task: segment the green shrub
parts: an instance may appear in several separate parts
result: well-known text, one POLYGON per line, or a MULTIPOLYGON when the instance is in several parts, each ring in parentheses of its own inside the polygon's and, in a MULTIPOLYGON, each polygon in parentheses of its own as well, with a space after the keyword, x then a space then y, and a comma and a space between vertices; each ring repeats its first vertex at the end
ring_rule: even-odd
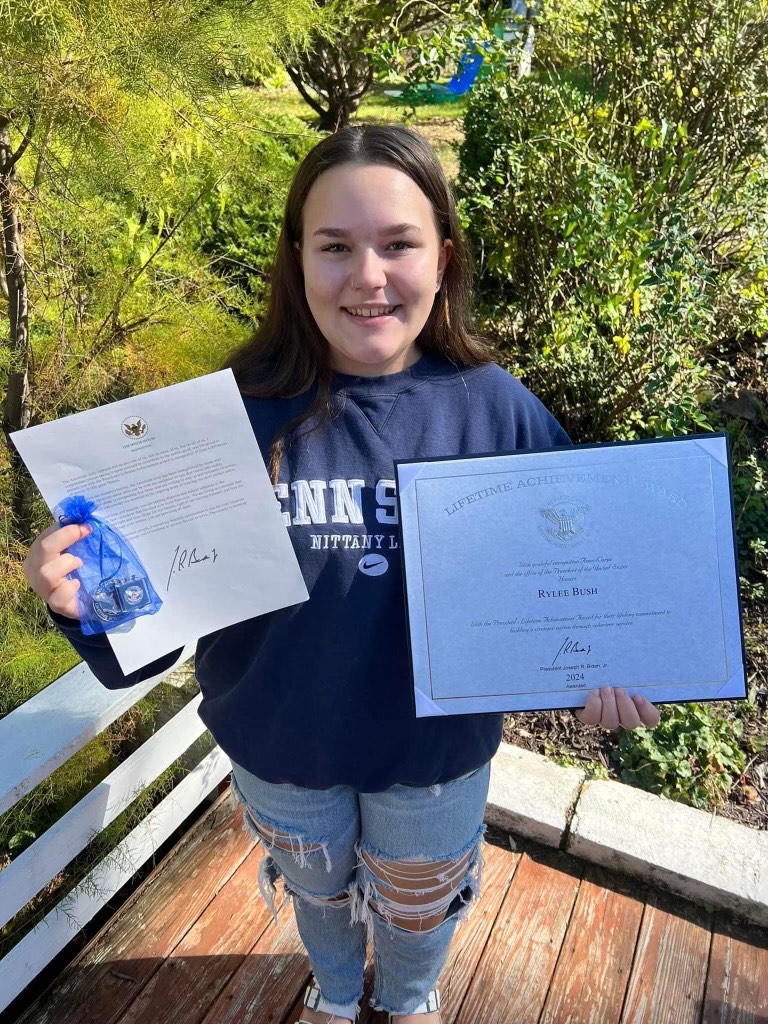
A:
POLYGON ((756 449, 750 449, 746 424, 733 424, 730 434, 733 469, 733 487, 742 593, 743 597, 750 602, 759 603, 765 611, 765 603, 768 599, 768 459, 766 450, 762 454, 756 449))
MULTIPOLYGON (((551 406, 576 441, 626 439, 714 428, 711 398, 720 386, 719 371, 711 356, 718 342, 755 325, 755 303, 753 266, 713 259, 701 242, 707 219, 698 209, 697 189, 676 185, 677 168, 672 160, 651 184, 639 182, 632 166, 616 167, 592 147, 590 126, 580 113, 577 91, 531 80, 503 84, 497 79, 479 86, 467 112, 458 186, 461 214, 479 261, 479 294, 482 328, 495 339, 508 364, 551 406)), ((686 133, 683 125, 667 128, 667 136, 686 133)), ((763 210, 755 205, 748 215, 757 221, 763 210)), ((759 170, 768 186, 768 170, 759 170)))
MULTIPOLYGON (((587 32, 572 35, 582 48, 562 70, 541 69, 518 82, 499 72, 471 90, 457 189, 461 215, 478 259, 480 326, 495 339, 506 362, 555 410, 575 440, 625 439, 713 428, 716 423, 711 401, 728 373, 720 354, 737 339, 758 338, 768 325, 767 275, 768 245, 763 228, 768 211, 768 167, 763 157, 768 108, 762 73, 766 65, 765 37, 749 21, 749 5, 727 18, 724 0, 706 6, 696 2, 672 18, 668 7, 603 0, 587 32), (701 25, 712 30, 706 46, 687 47, 686 30, 698 39, 701 25), (723 75, 704 74, 716 55, 723 60, 723 75), (711 110, 729 110, 729 126, 711 110)), ((583 15, 584 4, 572 4, 574 17, 583 15)))
POLYGON ((723 430, 730 434, 750 698, 734 706, 731 721, 698 704, 664 707, 659 727, 626 732, 619 741, 623 780, 702 807, 722 802, 745 765, 745 752, 762 753, 760 727, 766 716, 765 663, 768 652, 768 451, 766 443, 768 377, 768 163, 765 158, 768 129, 768 38, 761 4, 695 0, 683 7, 668 0, 566 0, 540 14, 533 75, 518 81, 498 71, 470 91, 457 185, 459 211, 478 263, 479 327, 498 344, 498 357, 552 409, 577 443, 723 430))
POLYGON ((235 166, 232 171, 215 186, 196 218, 197 243, 210 262, 211 268, 233 286, 224 300, 228 312, 250 319, 258 316, 267 293, 270 272, 281 224, 286 194, 297 163, 319 139, 317 132, 309 131, 301 120, 289 115, 269 117, 260 132, 251 132, 240 140, 235 166))
POLYGON ((734 783, 745 770, 745 754, 737 745, 743 729, 741 720, 728 721, 720 717, 703 705, 692 703, 685 706, 670 705, 663 708, 660 724, 653 731, 643 727, 621 733, 617 755, 621 769, 622 781, 669 798, 681 800, 701 809, 724 802, 734 783))

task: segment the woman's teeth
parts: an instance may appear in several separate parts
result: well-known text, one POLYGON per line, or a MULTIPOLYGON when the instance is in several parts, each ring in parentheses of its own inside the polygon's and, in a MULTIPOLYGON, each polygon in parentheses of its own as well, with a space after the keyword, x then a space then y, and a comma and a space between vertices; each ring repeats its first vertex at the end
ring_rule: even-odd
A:
POLYGON ((389 306, 387 307, 361 308, 345 307, 345 310, 353 316, 360 316, 368 318, 383 315, 390 315, 398 306, 389 306))

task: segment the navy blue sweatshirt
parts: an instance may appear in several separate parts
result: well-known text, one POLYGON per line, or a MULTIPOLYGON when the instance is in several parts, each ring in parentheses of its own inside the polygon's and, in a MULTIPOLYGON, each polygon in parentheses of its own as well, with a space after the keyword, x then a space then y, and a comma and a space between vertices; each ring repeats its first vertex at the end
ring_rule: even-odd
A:
MULTIPOLYGON (((568 437, 550 413, 517 379, 495 364, 461 370, 439 357, 425 356, 403 372, 377 377, 334 376, 333 389, 338 415, 307 436, 299 437, 284 453, 276 493, 310 596, 309 601, 223 628, 198 640, 195 667, 203 698, 198 712, 219 745, 234 761, 264 780, 318 789, 344 784, 360 792, 378 792, 398 783, 421 787, 448 782, 486 763, 501 741, 503 716, 498 713, 417 719, 413 712, 393 461, 569 445, 568 437)), ((124 675, 104 635, 84 636, 76 620, 50 614, 102 684, 111 689, 133 685, 171 665, 181 651, 175 651, 131 674, 124 675)), ((311 395, 288 399, 242 398, 265 461, 276 429, 308 406, 311 395)))

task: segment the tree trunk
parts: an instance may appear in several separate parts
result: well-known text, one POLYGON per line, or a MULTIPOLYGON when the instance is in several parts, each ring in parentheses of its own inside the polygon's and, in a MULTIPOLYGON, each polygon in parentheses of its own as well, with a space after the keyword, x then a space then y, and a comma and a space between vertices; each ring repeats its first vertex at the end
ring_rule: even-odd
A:
POLYGON ((519 80, 531 74, 531 60, 534 48, 535 28, 535 17, 537 9, 537 5, 528 4, 526 10, 526 16, 522 32, 522 44, 517 73, 517 79, 519 80))
POLYGON ((352 116, 358 110, 360 99, 345 98, 331 98, 327 108, 321 116, 317 127, 319 131, 336 131, 347 126, 352 116))
POLYGON ((319 116, 317 130, 332 132, 346 127, 358 109, 362 98, 370 88, 373 81, 373 68, 367 55, 361 52, 362 42, 351 36, 342 41, 334 42, 322 39, 315 40, 311 49, 304 52, 291 64, 286 65, 289 75, 304 99, 319 116))
POLYGON ((0 114, 0 210, 2 218, 4 276, 8 302, 11 352, 7 392, 4 405, 3 429, 10 452, 12 488, 11 500, 14 532, 19 539, 28 539, 31 529, 33 486, 29 475, 8 435, 12 431, 27 428, 31 417, 31 404, 29 384, 29 363, 30 357, 28 291, 24 254, 22 222, 15 201, 15 187, 17 183, 17 161, 29 140, 29 134, 14 155, 11 147, 10 118, 0 114))

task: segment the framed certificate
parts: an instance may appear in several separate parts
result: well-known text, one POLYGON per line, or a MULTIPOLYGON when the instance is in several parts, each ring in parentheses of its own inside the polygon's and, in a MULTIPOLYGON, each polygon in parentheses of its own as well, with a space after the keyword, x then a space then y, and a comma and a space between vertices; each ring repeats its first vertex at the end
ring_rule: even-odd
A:
POLYGON ((416 716, 583 707, 591 691, 603 685, 621 686, 631 695, 641 693, 654 703, 746 698, 746 686, 727 434, 709 434, 659 440, 580 445, 536 451, 396 462, 404 576, 416 716))

